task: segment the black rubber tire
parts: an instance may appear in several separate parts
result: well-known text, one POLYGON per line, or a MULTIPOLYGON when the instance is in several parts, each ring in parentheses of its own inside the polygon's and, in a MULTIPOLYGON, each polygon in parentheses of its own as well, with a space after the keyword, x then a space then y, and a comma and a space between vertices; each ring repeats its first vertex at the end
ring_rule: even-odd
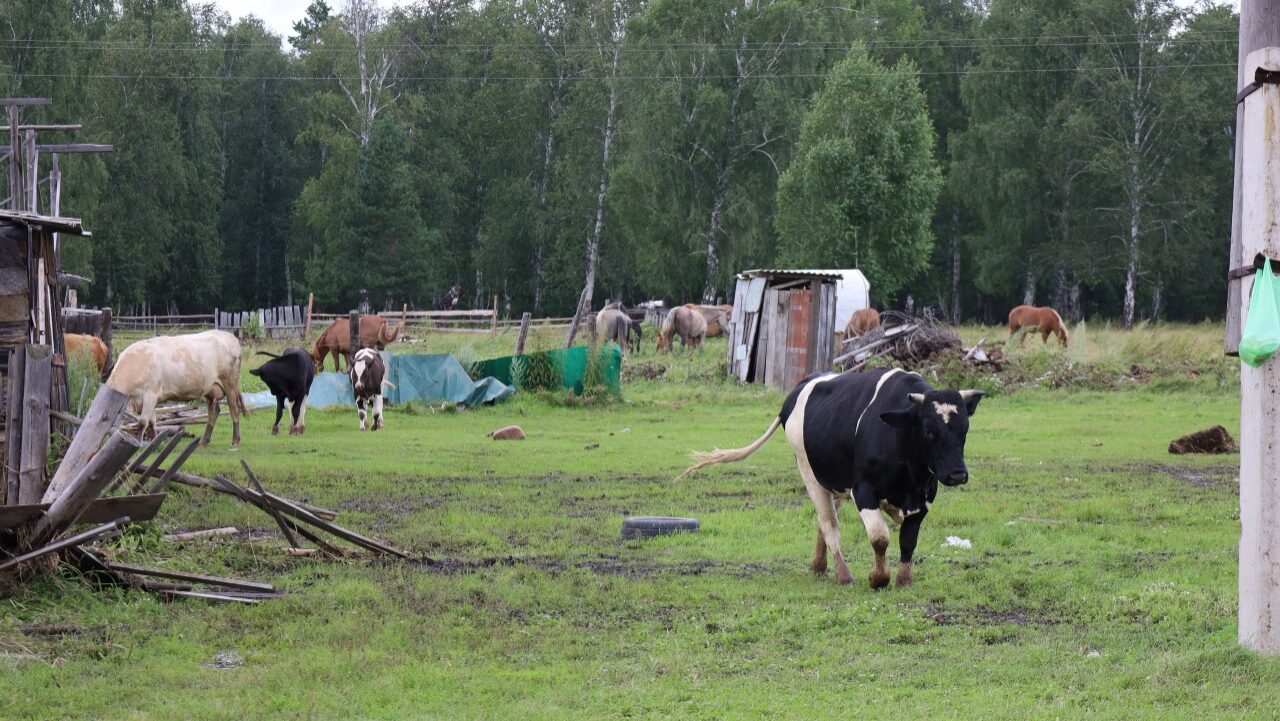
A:
POLYGON ((628 539, 649 538, 681 531, 697 532, 700 528, 699 520, 693 518, 668 517, 656 516, 639 516, 624 519, 622 526, 622 539, 628 539))

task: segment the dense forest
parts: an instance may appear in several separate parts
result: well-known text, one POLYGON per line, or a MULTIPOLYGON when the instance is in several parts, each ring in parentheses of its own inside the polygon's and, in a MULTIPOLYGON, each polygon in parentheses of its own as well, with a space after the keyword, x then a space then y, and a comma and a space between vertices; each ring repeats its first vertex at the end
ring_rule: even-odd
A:
POLYGON ((0 95, 53 97, 54 105, 27 111, 27 122, 80 122, 86 129, 57 141, 113 143, 114 153, 65 157, 63 213, 85 218, 95 237, 66 243, 67 269, 93 279, 85 294, 92 303, 184 313, 300 301, 313 291, 320 308, 425 306, 453 284, 462 285, 466 304, 487 305, 498 294, 507 313, 567 314, 584 291, 597 306, 608 298, 690 300, 731 295, 733 274, 750 267, 860 267, 869 275, 876 304, 931 306, 950 319, 999 319, 1016 302, 1051 303, 1071 317, 1202 319, 1222 315, 1231 197, 1237 17, 1229 7, 1155 0, 428 0, 389 10, 367 0, 314 0, 287 39, 273 36, 254 18, 234 22, 212 5, 176 0, 14 0, 0 4, 0 95))

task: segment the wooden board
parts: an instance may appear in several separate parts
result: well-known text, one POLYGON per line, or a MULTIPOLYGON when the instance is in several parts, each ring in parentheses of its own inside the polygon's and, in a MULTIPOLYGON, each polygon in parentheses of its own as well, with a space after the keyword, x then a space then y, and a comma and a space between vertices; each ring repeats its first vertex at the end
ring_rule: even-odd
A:
MULTIPOLYGON (((156 515, 167 494, 159 493, 130 496, 121 496, 98 499, 89 505, 77 521, 76 525, 105 523, 127 516, 133 521, 145 521, 153 519, 156 515)), ((38 518, 52 504, 42 503, 5 506, 0 506, 0 530, 7 530, 15 528, 38 518)))

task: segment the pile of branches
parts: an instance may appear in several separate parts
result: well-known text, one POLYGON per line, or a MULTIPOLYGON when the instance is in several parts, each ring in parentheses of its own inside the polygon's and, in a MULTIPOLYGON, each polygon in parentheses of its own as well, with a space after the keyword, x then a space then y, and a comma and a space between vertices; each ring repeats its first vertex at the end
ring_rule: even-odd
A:
POLYGON ((914 365, 928 362, 942 353, 953 351, 963 352, 961 341, 950 326, 927 313, 919 318, 895 311, 886 311, 881 314, 881 326, 861 335, 843 340, 840 353, 834 362, 845 371, 861 369, 871 359, 887 355, 903 363, 914 365))

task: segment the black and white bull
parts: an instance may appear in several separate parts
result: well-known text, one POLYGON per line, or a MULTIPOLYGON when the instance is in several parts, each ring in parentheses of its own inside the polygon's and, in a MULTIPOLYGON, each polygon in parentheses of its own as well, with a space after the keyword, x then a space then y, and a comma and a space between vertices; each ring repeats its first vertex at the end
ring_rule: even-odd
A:
POLYGON ((873 588, 885 587, 891 579, 884 559, 890 536, 882 511, 900 525, 900 564, 896 581, 903 587, 912 582, 912 562, 921 524, 937 494, 937 485, 957 486, 969 481, 963 452, 970 419, 983 393, 975 390, 934 389, 917 374, 895 369, 889 370, 809 376, 787 396, 779 416, 764 435, 745 448, 693 454, 699 461, 684 473, 714 464, 740 461, 757 451, 781 425, 795 454, 807 492, 817 508, 818 532, 811 568, 816 573, 826 573, 828 551, 834 559, 837 580, 845 584, 853 580, 841 552, 837 512, 839 504, 847 498, 855 502, 876 558, 868 580, 873 588))
POLYGON ((280 356, 262 350, 258 353, 273 358, 256 369, 249 370, 251 374, 261 378, 277 401, 277 413, 271 433, 277 435, 284 409, 288 404, 291 414, 290 435, 302 435, 305 430, 305 409, 310 387, 315 376, 315 365, 309 353, 302 348, 289 347, 280 356))
POLYGON ((385 383, 386 366, 380 354, 375 350, 366 348, 356 352, 349 367, 349 375, 353 388, 359 415, 361 431, 368 430, 366 406, 371 406, 373 418, 372 430, 376 431, 383 427, 383 400, 382 389, 385 383))

